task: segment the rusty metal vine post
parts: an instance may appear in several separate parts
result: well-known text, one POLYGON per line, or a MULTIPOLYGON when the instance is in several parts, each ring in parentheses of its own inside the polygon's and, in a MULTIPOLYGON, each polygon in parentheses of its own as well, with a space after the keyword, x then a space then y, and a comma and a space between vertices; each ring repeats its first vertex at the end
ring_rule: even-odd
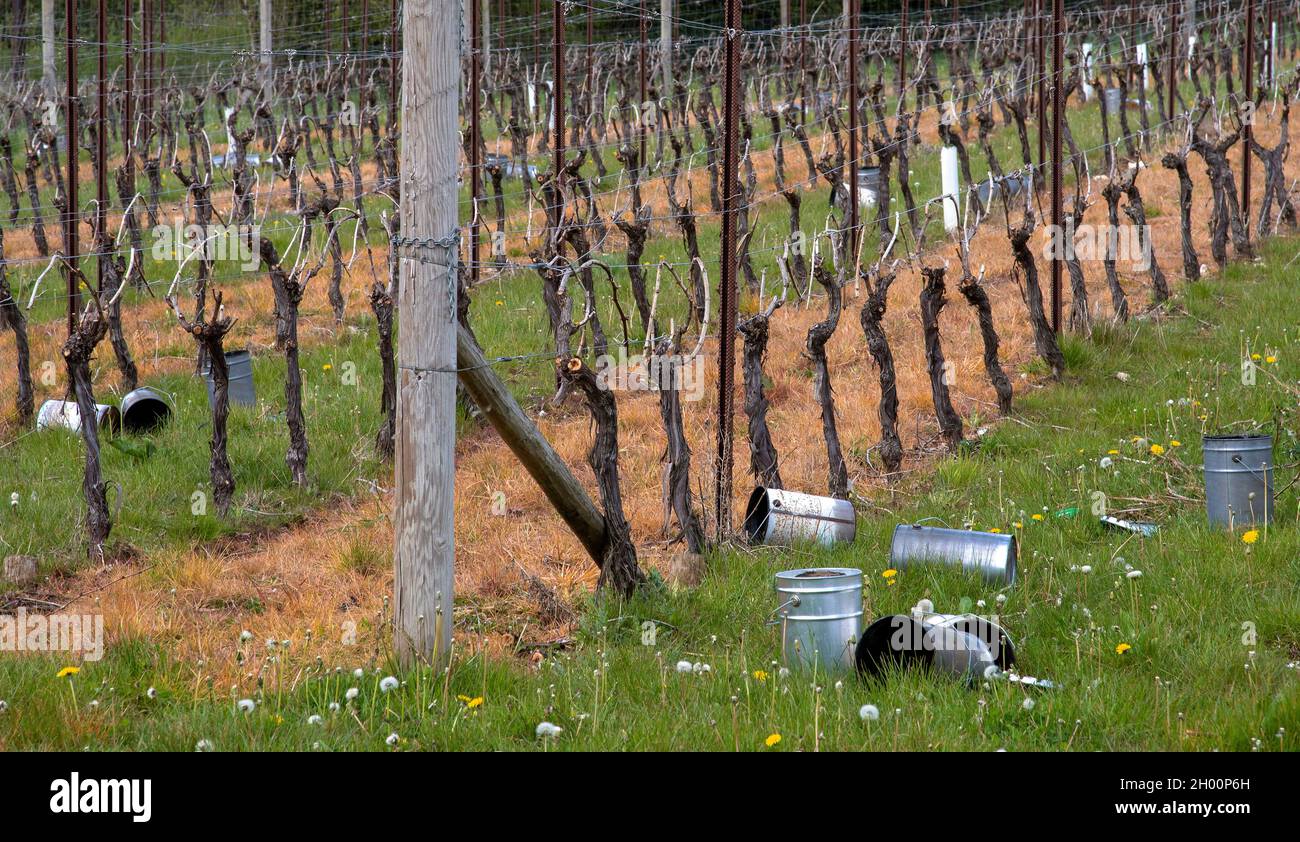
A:
MULTIPOLYGON (((106 245, 107 205, 108 199, 106 157, 106 142, 108 130, 106 81, 107 75, 107 17, 106 0, 98 0, 97 38, 97 80, 96 147, 96 193, 97 199, 95 219, 97 237, 106 245)), ((103 289, 105 283, 108 255, 104 253, 102 248, 97 248, 97 268, 99 290, 103 289)))
POLYGON ((1063 230, 1062 183, 1063 125, 1062 102, 1063 66, 1063 35, 1064 21, 1063 0, 1054 0, 1053 10, 1052 45, 1053 72, 1052 91, 1052 110, 1051 203, 1052 223, 1058 248, 1053 255, 1051 277, 1052 328, 1054 333, 1060 335, 1062 320, 1062 272, 1068 233, 1063 230))
POLYGON ((64 221, 65 241, 65 263, 68 295, 67 316, 69 336, 75 331, 80 302, 78 279, 79 246, 78 233, 78 211, 79 203, 78 154, 77 139, 79 135, 77 97, 78 76, 77 69, 77 0, 65 0, 66 68, 66 94, 65 99, 66 121, 67 177, 67 204, 64 221))
POLYGON ((898 81, 900 111, 906 110, 906 55, 908 47, 908 18, 909 4, 908 0, 903 0, 901 14, 898 81))
POLYGON ((552 107, 554 162, 554 171, 558 186, 560 181, 565 159, 565 23, 566 19, 565 0, 553 0, 553 42, 554 88, 552 95, 552 107))
POLYGON ((479 202, 481 190, 482 162, 480 156, 481 133, 480 116, 481 52, 484 46, 480 18, 482 0, 470 0, 471 15, 470 30, 470 61, 469 70, 470 78, 469 91, 470 131, 469 156, 471 199, 471 215, 469 241, 470 279, 471 287, 477 287, 480 275, 480 231, 479 202))
POLYGON ((1034 0, 1034 72, 1036 79, 1036 109, 1038 129, 1037 137, 1038 155, 1037 161, 1039 168, 1033 180, 1033 184, 1036 190, 1042 186, 1041 168, 1046 160, 1046 139, 1045 130, 1047 122, 1045 50, 1043 23, 1044 0, 1034 0))
POLYGON ((1169 26, 1168 49, 1168 101, 1167 116, 1170 123, 1168 130, 1173 131, 1172 123, 1175 113, 1177 67, 1179 15, 1178 4, 1179 0, 1171 0, 1168 4, 1169 26))
MULTIPOLYGON (((1244 97, 1246 102, 1253 103, 1254 95, 1254 76, 1255 4, 1254 0, 1247 0, 1246 7, 1245 46, 1243 64, 1243 77, 1244 97)), ((1250 219, 1251 144, 1253 133, 1253 108, 1244 112, 1250 116, 1243 124, 1242 165, 1242 213, 1244 221, 1250 219)), ((1245 237, 1249 239, 1249 225, 1245 225, 1245 237)))
POLYGON ((849 116, 848 181, 849 241, 844 253, 847 257, 847 277, 856 277, 860 222, 859 218, 858 183, 859 159, 858 116, 859 93, 858 80, 858 45, 857 26, 859 17, 858 0, 849 0, 848 39, 849 116))
POLYGON ((717 427, 717 458, 715 466, 716 504, 716 536, 720 542, 731 530, 731 507, 733 472, 734 392, 733 387, 735 356, 734 338, 737 318, 737 241, 736 216, 741 197, 738 176, 740 46, 742 37, 740 0, 725 0, 724 27, 724 103, 723 184, 720 281, 718 422, 717 427))
POLYGON ((645 0, 640 0, 639 15, 639 86, 640 90, 639 151, 639 159, 640 166, 644 171, 648 171, 647 162, 647 138, 645 105, 648 97, 647 62, 647 24, 645 0))

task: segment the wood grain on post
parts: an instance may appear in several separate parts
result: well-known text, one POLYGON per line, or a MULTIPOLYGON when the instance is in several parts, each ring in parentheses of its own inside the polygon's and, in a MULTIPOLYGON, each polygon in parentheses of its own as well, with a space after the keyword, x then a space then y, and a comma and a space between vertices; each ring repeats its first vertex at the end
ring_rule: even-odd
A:
MULTIPOLYGON (((449 272, 455 249, 414 250, 401 264, 399 365, 394 508, 395 560, 395 651, 404 664, 425 663, 438 667, 447 660, 451 641, 454 546, 455 341, 454 303, 449 296, 449 272)), ((401 167, 401 230, 408 238, 440 240, 451 235, 457 224, 459 46, 460 0, 403 4, 403 54, 416 60, 402 60, 401 167)))

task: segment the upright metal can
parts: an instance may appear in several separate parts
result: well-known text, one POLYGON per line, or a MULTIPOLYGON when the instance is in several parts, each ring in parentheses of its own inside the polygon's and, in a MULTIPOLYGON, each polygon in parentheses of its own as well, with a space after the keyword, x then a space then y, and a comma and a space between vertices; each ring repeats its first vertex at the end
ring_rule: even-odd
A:
POLYGON ((1273 516, 1272 453, 1272 438, 1269 434, 1207 436, 1203 440, 1203 461, 1205 477, 1207 515, 1211 525, 1231 527, 1245 523, 1271 522, 1273 516))
POLYGON ((791 668, 815 668, 824 672, 848 671, 854 667, 856 650, 862 627, 862 571, 850 568, 802 568, 777 573, 775 579, 778 600, 777 615, 782 628, 782 653, 784 663, 791 668))

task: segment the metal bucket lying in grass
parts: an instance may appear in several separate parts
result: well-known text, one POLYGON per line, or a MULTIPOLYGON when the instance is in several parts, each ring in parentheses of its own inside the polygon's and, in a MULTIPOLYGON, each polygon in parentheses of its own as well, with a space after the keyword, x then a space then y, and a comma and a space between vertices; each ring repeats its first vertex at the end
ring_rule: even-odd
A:
MULTIPOLYGON (((77 403, 73 401, 48 400, 41 406, 37 416, 36 427, 37 431, 56 428, 80 432, 81 428, 81 416, 77 403)), ((112 435, 117 433, 121 427, 121 417, 118 409, 112 406, 96 404, 97 425, 99 429, 112 435)))
POLYGON ((782 661, 791 668, 816 668, 822 672, 849 670, 855 662, 855 653, 862 626, 862 574, 860 570, 849 568, 803 568, 776 573, 775 584, 779 603, 776 612, 782 628, 782 661))
POLYGON ((864 631, 855 653, 855 661, 859 674, 880 679, 890 668, 931 670, 957 677, 969 683, 981 680, 992 670, 1000 670, 999 659, 979 635, 970 631, 971 627, 952 622, 929 623, 906 615, 888 615, 874 622, 864 631))
POLYGON ((915 524, 901 524, 896 527, 893 537, 890 555, 890 566, 902 570, 912 563, 936 562, 953 566, 960 566, 965 572, 980 572, 988 582, 996 584, 1014 584, 1017 570, 1017 542, 1013 535, 923 526, 915 524))
POLYGON ((856 514, 850 501, 776 489, 760 487, 754 490, 747 504, 743 529, 753 543, 789 545, 804 541, 815 542, 827 546, 841 542, 852 543, 856 534, 856 514))
POLYGON ((1207 514, 1211 525, 1231 527, 1245 523, 1271 522, 1273 515, 1272 464, 1272 436, 1263 434, 1205 436, 1203 440, 1203 461, 1205 476, 1207 514))
POLYGON ((170 418, 171 407, 161 394, 147 387, 140 387, 124 396, 121 403, 121 413, 123 426, 128 434, 148 432, 166 424, 170 418))
MULTIPOLYGON (((247 350, 227 351, 225 355, 228 371, 228 399, 230 404, 250 407, 256 405, 256 396, 253 379, 251 356, 247 350)), ((207 383, 210 407, 215 404, 215 390, 210 371, 210 366, 206 361, 201 371, 207 383)))
POLYGON ((1009 669, 1015 662, 1014 642, 1004 628, 994 621, 974 614, 946 614, 927 612, 918 614, 914 610, 913 617, 928 626, 948 626, 960 632, 974 636, 986 646, 998 667, 1003 670, 1009 669))

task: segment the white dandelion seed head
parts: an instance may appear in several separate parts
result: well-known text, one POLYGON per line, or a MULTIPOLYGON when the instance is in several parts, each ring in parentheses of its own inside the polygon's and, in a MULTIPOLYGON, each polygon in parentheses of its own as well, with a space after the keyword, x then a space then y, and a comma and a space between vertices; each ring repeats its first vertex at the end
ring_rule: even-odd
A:
POLYGON ((358 679, 363 678, 365 674, 363 668, 356 668, 353 672, 354 677, 358 679))
POLYGON ((200 753, 213 751, 214 747, 212 742, 207 739, 199 739, 195 745, 195 751, 200 753))
POLYGON ((785 667, 781 667, 778 671, 778 678, 783 679, 788 678, 790 674, 789 669, 785 667))
POLYGON ((1143 574, 1141 570, 1134 569, 1127 572, 1125 576, 1129 579, 1136 579, 1141 578, 1143 574))
POLYGON ((399 686, 399 682, 397 678, 392 676, 387 676, 380 681, 379 687, 382 692, 387 693, 395 689, 399 686))
POLYGON ((156 699, 158 694, 157 688, 151 686, 147 689, 146 694, 149 699, 156 699))
POLYGON ((859 710, 859 716, 862 721, 877 721, 880 716, 879 710, 875 705, 869 704, 864 704, 859 710))
POLYGON ((271 638, 267 638, 265 645, 268 650, 273 650, 277 647, 278 643, 277 639, 271 638))
POLYGON ((985 679, 989 679, 998 677, 1000 673, 999 667, 995 664, 990 664, 983 670, 983 676, 985 679))
POLYGON ((998 594, 995 601, 998 606, 1003 606, 1007 600, 1007 596, 1004 594, 998 594))
POLYGON ((318 714, 312 714, 307 719, 307 724, 315 726, 323 724, 323 718, 318 714))
POLYGON ((1099 464, 1102 469, 1109 469, 1114 465, 1113 460, 1109 456, 1101 457, 1099 464))
POLYGON ((345 693, 345 700, 350 701, 354 700, 358 697, 359 693, 359 689, 356 687, 350 687, 345 693))
POLYGON ((387 745, 391 747, 397 745, 400 739, 399 735, 395 732, 389 734, 385 741, 387 745))
POLYGON ((0 714, 6 713, 8 709, 8 705, 7 701, 0 699, 0 714))
POLYGON ((239 638, 241 642, 247 642, 252 639, 252 633, 248 630, 243 630, 240 634, 239 638))
POLYGON ((677 661, 676 670, 679 673, 689 673, 693 671, 693 664, 687 660, 677 661))
POLYGON ((329 711, 332 713, 338 712, 341 706, 336 702, 330 702, 328 706, 329 711))
POLYGON ((246 698, 238 701, 237 703, 237 707, 240 712, 246 713, 250 713, 254 711, 256 707, 256 703, 251 699, 246 698))
POLYGON ((562 733, 563 729, 559 726, 547 721, 543 721, 536 726, 536 736, 541 739, 556 738, 562 733))
POLYGON ((917 603, 914 610, 922 614, 929 614, 934 612, 934 604, 930 599, 922 598, 917 603))
POLYGON ((1091 565, 1085 565, 1080 568, 1080 572, 1086 575, 1091 573, 1093 569, 1091 565))

